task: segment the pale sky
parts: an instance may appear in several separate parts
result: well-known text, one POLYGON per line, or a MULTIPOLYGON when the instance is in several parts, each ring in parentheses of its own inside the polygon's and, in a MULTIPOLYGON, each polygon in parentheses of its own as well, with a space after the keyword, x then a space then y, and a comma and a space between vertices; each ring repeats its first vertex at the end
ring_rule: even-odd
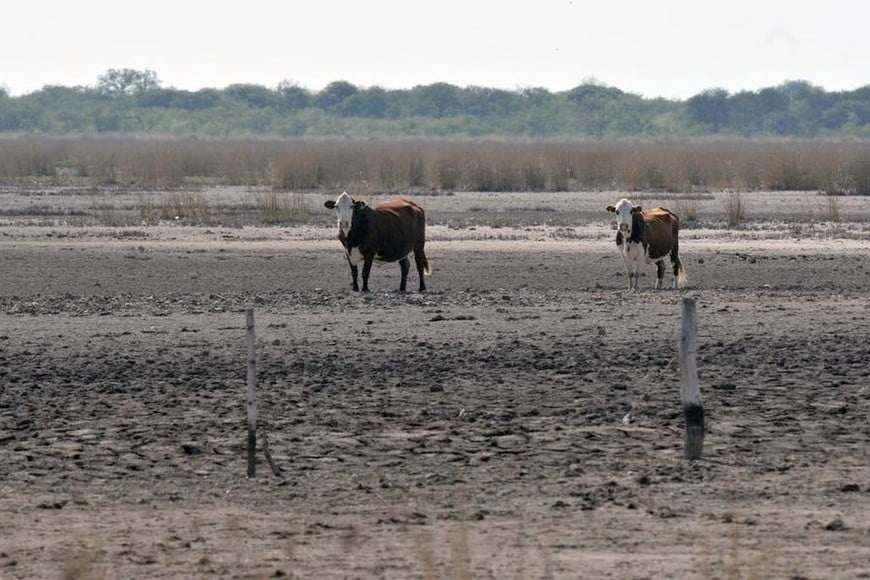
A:
POLYGON ((513 90, 535 86, 561 92, 590 80, 647 97, 685 99, 711 87, 734 92, 776 86, 788 80, 805 80, 828 91, 850 90, 870 84, 870 2, 855 0, 800 2, 793 0, 650 0, 646 1, 516 0, 251 0, 232 2, 85 0, 4 0, 2 11, 3 28, 0 34, 0 85, 15 97, 49 85, 96 86, 99 76, 112 67, 154 71, 164 87, 192 90, 247 82, 274 88, 284 79, 315 91, 341 79, 362 88, 404 89, 437 82, 513 90))

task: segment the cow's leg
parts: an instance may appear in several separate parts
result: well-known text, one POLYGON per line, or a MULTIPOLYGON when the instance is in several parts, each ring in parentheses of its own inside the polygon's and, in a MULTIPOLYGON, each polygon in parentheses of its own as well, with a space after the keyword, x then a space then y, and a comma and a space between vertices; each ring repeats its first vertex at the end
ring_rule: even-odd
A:
POLYGON ((358 280, 358 267, 352 263, 350 266, 353 281, 353 285, 352 287, 353 291, 357 292, 359 291, 358 280))
POLYGON ((632 286, 632 277, 631 270, 630 255, 624 250, 623 257, 624 267, 628 281, 628 289, 631 290, 632 286))
POLYGON ((638 286, 638 265, 640 257, 640 247, 634 243, 626 243, 626 261, 629 280, 629 290, 637 290, 638 286))
POLYGON ((655 285, 655 289, 660 289, 663 285, 663 279, 665 271, 665 267, 664 260, 660 260, 656 262, 657 272, 657 277, 655 285))
POLYGON ((424 276, 428 267, 428 262, 422 247, 414 249, 414 257, 419 279, 419 292, 425 292, 426 288, 424 280, 424 276))
POLYGON ((399 259, 400 270, 401 268, 400 292, 406 292, 407 280, 408 275, 410 267, 410 261, 407 256, 399 259))
POLYGON ((630 280, 631 280, 633 284, 633 288, 635 291, 638 289, 639 275, 639 260, 635 259, 632 262, 632 271, 630 280))
POLYGON ((366 256, 364 260, 362 272, 362 279, 363 283, 362 290, 364 292, 369 292, 368 281, 373 262, 373 256, 366 256))

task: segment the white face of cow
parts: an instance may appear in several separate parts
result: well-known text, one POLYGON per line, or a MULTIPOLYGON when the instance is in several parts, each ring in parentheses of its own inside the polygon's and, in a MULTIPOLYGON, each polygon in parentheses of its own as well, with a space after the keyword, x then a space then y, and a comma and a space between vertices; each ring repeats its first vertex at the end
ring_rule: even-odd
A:
POLYGON ((354 204, 354 199, 346 192, 342 192, 335 201, 329 201, 325 202, 325 207, 335 210, 339 229, 346 237, 350 230, 354 204))
POLYGON ((616 214, 616 218, 618 231, 628 238, 631 234, 633 213, 641 211, 641 206, 636 206, 623 197, 615 206, 611 205, 605 209, 616 214))

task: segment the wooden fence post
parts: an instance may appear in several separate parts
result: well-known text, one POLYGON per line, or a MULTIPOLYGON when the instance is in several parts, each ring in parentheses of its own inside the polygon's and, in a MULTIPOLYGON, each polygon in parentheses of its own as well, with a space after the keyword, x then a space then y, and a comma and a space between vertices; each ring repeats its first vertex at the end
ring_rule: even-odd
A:
POLYGON ((255 467, 256 461, 255 455, 256 445, 257 410, 256 395, 255 387, 256 383, 256 342, 254 322, 254 309, 247 309, 246 316, 248 357, 247 372, 247 420, 248 424, 247 441, 247 477, 254 478, 256 469, 255 467))
POLYGON ((698 379, 696 355, 697 351, 697 322, 695 301, 690 298, 684 298, 682 305, 682 320, 680 336, 679 361, 681 388, 681 395, 686 427, 684 457, 688 460, 698 460, 702 457, 704 434, 704 415, 698 379))

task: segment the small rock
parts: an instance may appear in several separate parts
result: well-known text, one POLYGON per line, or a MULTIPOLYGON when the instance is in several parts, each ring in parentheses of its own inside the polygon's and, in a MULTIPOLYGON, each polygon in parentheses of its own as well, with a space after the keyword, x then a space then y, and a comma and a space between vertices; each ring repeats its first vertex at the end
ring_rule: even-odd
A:
POLYGON ((199 446, 193 443, 183 443, 181 446, 185 454, 190 455, 197 455, 203 453, 203 449, 199 446))
POLYGON ((841 531, 846 529, 845 525, 841 518, 838 517, 824 526, 824 530, 831 531, 841 531))
POLYGON ((67 500, 59 500, 55 501, 48 501, 39 503, 36 507, 40 509, 55 509, 59 510, 63 508, 67 504, 67 500))

